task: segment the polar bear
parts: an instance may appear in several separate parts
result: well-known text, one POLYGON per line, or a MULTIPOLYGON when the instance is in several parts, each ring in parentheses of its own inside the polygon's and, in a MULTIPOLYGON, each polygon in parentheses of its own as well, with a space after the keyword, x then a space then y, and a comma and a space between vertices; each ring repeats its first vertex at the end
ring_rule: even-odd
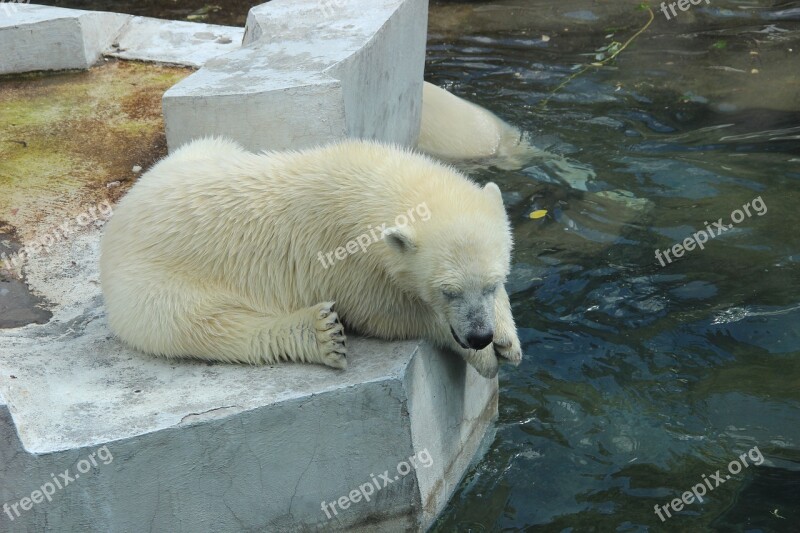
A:
POLYGON ((514 170, 522 168, 535 160, 549 169, 553 174, 573 188, 584 191, 588 191, 588 185, 597 176, 590 166, 538 148, 531 144, 527 135, 489 111, 428 82, 423 82, 423 90, 420 134, 416 145, 419 151, 455 164, 465 160, 482 160, 505 170, 514 170))
POLYGON ((348 141, 302 151, 249 153, 227 139, 203 139, 184 146, 147 171, 120 202, 102 237, 100 266, 102 288, 111 329, 129 346, 155 355, 258 364, 286 360, 321 364, 342 369, 347 366, 345 332, 393 340, 423 338, 457 352, 484 377, 496 376, 499 357, 517 365, 522 355, 504 283, 509 270, 512 236, 499 188, 491 182, 482 188, 453 169, 418 153, 374 142, 348 141), (361 252, 364 234, 378 238, 361 252), (409 217, 422 204, 429 217, 409 217), (320 261, 335 250, 337 262, 320 261))
POLYGON ((526 136, 517 128, 508 124, 491 112, 477 105, 462 99, 439 87, 427 82, 423 82, 421 125, 417 148, 424 153, 444 160, 455 161, 467 159, 493 159, 496 166, 508 170, 520 168, 534 158, 544 156, 545 152, 530 145, 526 136))

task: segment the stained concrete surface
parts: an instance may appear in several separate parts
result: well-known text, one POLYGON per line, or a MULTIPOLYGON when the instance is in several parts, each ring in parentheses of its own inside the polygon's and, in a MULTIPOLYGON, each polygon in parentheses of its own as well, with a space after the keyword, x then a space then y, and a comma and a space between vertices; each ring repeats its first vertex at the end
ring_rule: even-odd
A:
POLYGON ((0 327, 17 327, 28 318, 39 323, 50 314, 41 307, 57 301, 66 288, 53 285, 48 292, 40 288, 31 294, 23 280, 23 264, 18 255, 22 247, 32 251, 24 274, 33 282, 40 276, 49 279, 57 272, 73 272, 77 262, 60 254, 76 232, 86 231, 75 221, 75 217, 104 202, 113 203, 125 193, 136 177, 134 167, 146 168, 167 153, 159 100, 166 89, 190 73, 189 69, 107 60, 87 71, 46 74, 30 74, 0 77, 0 122, 3 126, 0 146, 0 241, 6 241, 0 253, 0 286, 3 312, 0 316, 0 327), (36 243, 54 243, 46 248, 36 248, 36 243))

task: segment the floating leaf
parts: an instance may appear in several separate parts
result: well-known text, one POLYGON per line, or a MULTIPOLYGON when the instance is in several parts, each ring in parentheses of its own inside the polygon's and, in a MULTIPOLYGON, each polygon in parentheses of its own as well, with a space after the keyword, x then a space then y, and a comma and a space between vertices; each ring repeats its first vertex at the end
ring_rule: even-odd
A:
POLYGON ((536 210, 531 213, 530 216, 531 219, 537 219, 542 218, 547 214, 547 210, 536 210))

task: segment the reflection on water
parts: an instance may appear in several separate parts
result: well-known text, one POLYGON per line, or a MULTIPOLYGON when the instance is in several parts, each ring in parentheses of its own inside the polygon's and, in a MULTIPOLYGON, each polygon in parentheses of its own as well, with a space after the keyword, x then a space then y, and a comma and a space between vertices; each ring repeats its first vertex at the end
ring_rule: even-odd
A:
POLYGON ((800 517, 800 264, 800 8, 789 3, 713 1, 714 7, 693 7, 684 20, 666 22, 657 11, 653 25, 610 66, 584 73, 551 98, 546 107, 538 105, 549 92, 611 40, 623 41, 645 23, 648 15, 626 2, 594 3, 573 0, 560 4, 515 0, 489 3, 443 3, 432 7, 427 79, 488 108, 525 131, 536 146, 552 154, 517 172, 469 165, 475 178, 500 183, 515 227, 516 250, 509 288, 526 355, 521 367, 502 370, 499 430, 487 455, 468 474, 434 531, 544 530, 549 531, 795 531, 800 517), (765 458, 662 522, 654 511, 729 463, 756 445, 765 458), (672 246, 760 196, 769 210, 760 217, 755 212, 727 231, 662 268, 654 254, 672 246), (528 215, 535 209, 548 209, 546 218, 532 221, 528 215))

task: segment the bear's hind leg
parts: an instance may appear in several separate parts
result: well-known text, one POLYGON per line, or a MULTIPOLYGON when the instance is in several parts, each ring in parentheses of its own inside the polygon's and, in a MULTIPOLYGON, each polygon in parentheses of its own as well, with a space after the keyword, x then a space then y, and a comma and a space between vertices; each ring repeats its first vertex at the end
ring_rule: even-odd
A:
POLYGON ((336 368, 346 368, 345 334, 331 301, 288 313, 267 309, 245 302, 238 296, 218 287, 214 290, 199 287, 176 276, 145 280, 134 273, 128 274, 121 269, 105 279, 106 306, 111 327, 119 337, 133 347, 148 353, 169 357, 187 357, 224 362, 258 364, 291 361, 322 364, 336 368))
POLYGON ((237 362, 264 363, 275 363, 281 361, 288 361, 323 364, 330 367, 344 369, 347 365, 344 328, 333 308, 334 302, 325 302, 287 314, 271 313, 252 313, 243 309, 231 309, 216 312, 209 318, 218 325, 218 331, 206 329, 209 334, 209 339, 241 334, 243 343, 235 342, 244 345, 241 361, 233 352, 224 356, 226 360, 237 362))

